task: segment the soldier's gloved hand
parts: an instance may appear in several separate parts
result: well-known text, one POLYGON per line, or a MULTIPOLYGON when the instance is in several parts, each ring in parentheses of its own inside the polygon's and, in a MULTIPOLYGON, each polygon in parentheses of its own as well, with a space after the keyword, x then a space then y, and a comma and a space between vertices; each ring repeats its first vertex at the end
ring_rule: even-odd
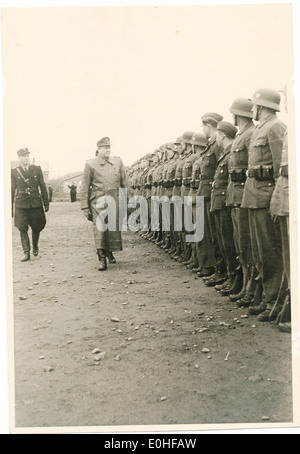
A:
POLYGON ((277 219, 277 215, 271 215, 271 220, 272 218, 273 223, 276 223, 277 219))
POLYGON ((45 205, 44 210, 45 208, 45 212, 48 212, 49 210, 49 205, 45 205))
POLYGON ((86 218, 87 219, 89 220, 90 215, 90 211, 87 207, 87 209, 84 209, 82 210, 83 214, 86 218))

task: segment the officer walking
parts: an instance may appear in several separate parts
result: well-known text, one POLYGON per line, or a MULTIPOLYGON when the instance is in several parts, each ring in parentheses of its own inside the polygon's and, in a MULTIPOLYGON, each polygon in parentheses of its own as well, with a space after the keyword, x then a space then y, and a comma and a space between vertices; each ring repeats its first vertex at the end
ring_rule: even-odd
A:
POLYGON ((98 270, 103 271, 107 269, 107 262, 106 257, 108 257, 109 263, 117 263, 113 255, 113 251, 122 251, 122 243, 121 232, 119 228, 119 188, 127 188, 127 180, 125 168, 120 158, 116 157, 111 157, 111 146, 109 137, 105 137, 97 142, 98 152, 98 156, 94 159, 87 161, 84 168, 82 180, 81 193, 81 208, 86 218, 92 217, 95 244, 100 264, 98 270), (98 199, 103 196, 110 196, 115 200, 116 216, 116 224, 112 230, 108 228, 104 231, 98 228, 97 221, 98 217, 105 209, 98 206, 98 199))
POLYGON ((252 98, 253 106, 253 119, 259 122, 253 133, 249 147, 248 170, 248 175, 245 185, 242 203, 242 208, 249 208, 249 218, 252 253, 255 266, 261 278, 264 297, 260 304, 249 308, 249 314, 258 315, 258 321, 269 321, 272 310, 280 289, 283 268, 280 230, 278 221, 273 223, 269 212, 271 198, 279 173, 283 144, 286 127, 282 121, 277 118, 276 112, 280 111, 280 93, 267 87, 256 90, 252 98))
POLYGON ((12 203, 12 213, 15 225, 20 230, 21 243, 23 248, 24 256, 21 260, 22 263, 30 260, 30 252, 31 248, 30 241, 28 234, 29 225, 32 231, 32 237, 33 255, 37 256, 39 252, 38 244, 40 233, 44 228, 46 224, 45 212, 49 211, 49 203, 48 194, 41 167, 34 165, 30 165, 29 151, 26 147, 17 152, 20 162, 20 166, 12 170, 11 175, 12 203))

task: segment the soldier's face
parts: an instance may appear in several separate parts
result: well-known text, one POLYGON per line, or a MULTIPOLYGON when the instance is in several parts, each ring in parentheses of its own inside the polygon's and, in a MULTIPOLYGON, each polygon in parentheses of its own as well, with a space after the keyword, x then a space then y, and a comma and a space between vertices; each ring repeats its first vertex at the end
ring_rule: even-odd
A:
POLYGON ((254 122, 255 121, 259 121, 259 112, 260 110, 258 105, 254 104, 252 109, 253 115, 254 122))
POLYGON ((19 158, 21 165, 25 166, 29 165, 30 161, 29 154, 28 154, 24 156, 20 156, 19 158))
POLYGON ((223 136, 224 138, 223 134, 221 134, 218 130, 216 133, 216 139, 218 146, 222 148, 223 146, 223 136))
POLYGON ((203 133, 206 139, 209 139, 210 137, 210 129, 209 125, 205 124, 203 124, 202 127, 203 133))
POLYGON ((98 156, 102 158, 103 159, 108 160, 110 156, 110 146, 105 146, 101 147, 98 147, 98 156))

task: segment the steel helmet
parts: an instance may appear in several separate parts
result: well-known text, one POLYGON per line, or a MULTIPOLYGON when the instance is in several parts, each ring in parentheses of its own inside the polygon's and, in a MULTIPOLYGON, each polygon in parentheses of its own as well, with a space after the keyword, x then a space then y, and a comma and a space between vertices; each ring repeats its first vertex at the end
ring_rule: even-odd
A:
POLYGON ((192 144, 192 138, 195 133, 190 131, 187 131, 183 133, 182 137, 182 141, 183 143, 192 144))
POLYGON ((233 102, 230 109, 230 112, 235 115, 251 118, 253 118, 253 114, 252 110, 253 104, 251 100, 244 98, 238 98, 233 101, 233 102))
POLYGON ((192 138, 192 141, 193 145, 197 145, 205 147, 207 144, 207 140, 204 135, 205 134, 199 133, 195 133, 192 138))
POLYGON ((253 96, 251 101, 255 104, 261 106, 269 108, 276 111, 280 111, 280 93, 277 91, 272 89, 266 88, 262 88, 257 90, 256 90, 253 96))

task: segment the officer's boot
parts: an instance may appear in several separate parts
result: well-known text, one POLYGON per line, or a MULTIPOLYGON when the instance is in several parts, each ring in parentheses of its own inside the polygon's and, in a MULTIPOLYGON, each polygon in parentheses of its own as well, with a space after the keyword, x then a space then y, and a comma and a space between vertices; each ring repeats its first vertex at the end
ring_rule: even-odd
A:
POLYGON ((112 252, 111 251, 107 251, 107 256, 109 263, 114 264, 116 263, 116 260, 112 252))
POLYGON ((106 255, 106 251, 102 249, 97 249, 98 259, 99 257, 99 262, 100 262, 98 270, 101 271, 107 270, 107 264, 106 255))
POLYGON ((21 262, 25 262, 29 260, 30 260, 30 242, 29 238, 28 233, 27 231, 20 231, 21 242, 24 254, 24 256, 21 260, 21 262))
POLYGON ((33 251, 33 255, 36 256, 37 256, 39 252, 38 243, 40 235, 40 232, 36 232, 32 231, 32 239, 33 251))

